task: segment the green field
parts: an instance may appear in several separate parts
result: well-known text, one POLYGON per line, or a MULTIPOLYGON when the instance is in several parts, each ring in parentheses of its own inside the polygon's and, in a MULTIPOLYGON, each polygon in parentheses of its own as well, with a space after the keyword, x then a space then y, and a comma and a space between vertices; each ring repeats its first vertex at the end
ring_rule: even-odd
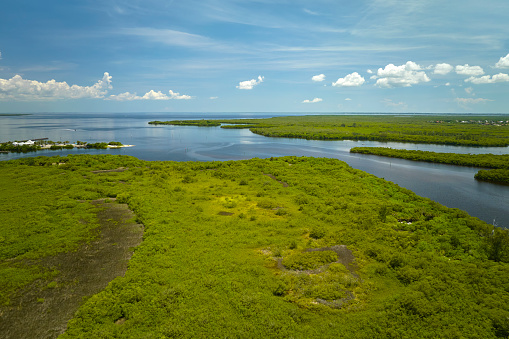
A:
POLYGON ((2 312, 6 311, 21 287, 35 280, 51 282, 60 273, 43 271, 34 259, 69 251, 97 236, 97 220, 90 202, 99 198, 116 198, 117 203, 127 203, 145 229, 142 243, 136 249, 125 274, 113 280, 105 290, 86 299, 75 315, 62 338, 213 338, 217 337, 242 338, 383 338, 390 337, 413 338, 459 337, 470 338, 503 338, 509 336, 509 234, 457 209, 450 209, 391 183, 350 167, 340 160, 292 157, 220 162, 144 162, 131 157, 107 155, 101 156, 81 155, 49 158, 42 157, 0 162, 2 217, 0 232, 2 249, 1 270, 2 312))

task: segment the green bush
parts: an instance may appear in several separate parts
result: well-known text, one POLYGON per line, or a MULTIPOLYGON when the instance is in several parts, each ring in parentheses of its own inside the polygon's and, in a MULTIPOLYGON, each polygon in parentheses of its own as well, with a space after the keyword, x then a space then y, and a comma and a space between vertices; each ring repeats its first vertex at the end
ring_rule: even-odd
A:
POLYGON ((282 263, 286 268, 296 270, 306 270, 315 269, 320 267, 326 264, 334 262, 338 260, 338 256, 336 252, 332 251, 312 251, 308 252, 304 252, 291 255, 283 259, 282 263))

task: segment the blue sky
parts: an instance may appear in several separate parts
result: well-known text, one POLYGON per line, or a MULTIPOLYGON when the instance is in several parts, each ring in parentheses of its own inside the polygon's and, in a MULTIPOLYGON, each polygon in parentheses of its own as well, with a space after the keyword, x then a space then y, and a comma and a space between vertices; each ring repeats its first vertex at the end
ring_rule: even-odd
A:
POLYGON ((398 0, 260 0, 256 1, 238 0, 124 0, 40 1, 19 0, 3 2, 0 14, 0 113, 17 112, 362 112, 508 113, 509 107, 509 0, 470 1, 398 0))

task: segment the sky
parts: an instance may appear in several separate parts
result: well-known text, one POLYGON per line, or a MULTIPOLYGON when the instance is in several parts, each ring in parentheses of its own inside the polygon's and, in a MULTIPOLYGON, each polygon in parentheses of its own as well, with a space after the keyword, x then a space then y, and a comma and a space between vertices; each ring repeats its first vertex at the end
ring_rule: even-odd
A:
POLYGON ((0 113, 67 112, 325 112, 509 113, 509 0, 356 0, 79 0, 17 0, 3 2, 0 14, 0 113))

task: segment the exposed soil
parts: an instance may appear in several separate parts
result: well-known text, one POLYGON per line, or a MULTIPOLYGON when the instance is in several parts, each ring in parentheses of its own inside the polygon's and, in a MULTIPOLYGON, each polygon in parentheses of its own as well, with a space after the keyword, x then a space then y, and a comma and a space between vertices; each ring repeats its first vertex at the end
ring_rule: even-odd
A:
POLYGON ((18 296, 12 299, 11 306, 0 308, 0 338, 55 338, 66 330, 67 324, 83 301, 83 298, 97 293, 104 289, 110 281, 119 276, 123 276, 127 269, 127 265, 135 247, 141 243, 143 232, 143 226, 132 221, 133 214, 125 204, 107 203, 102 199, 93 203, 98 207, 97 215, 101 225, 99 229, 100 233, 96 240, 81 246, 76 252, 64 253, 55 256, 42 259, 39 264, 50 269, 57 269, 60 273, 53 280, 37 281, 24 289, 18 296))
POLYGON ((336 252, 338 256, 338 260, 336 262, 343 264, 349 271, 353 273, 357 268, 354 262, 355 257, 352 252, 352 251, 348 249, 346 245, 335 245, 337 246, 319 248, 315 249, 308 249, 304 252, 325 251, 332 251, 336 252))

